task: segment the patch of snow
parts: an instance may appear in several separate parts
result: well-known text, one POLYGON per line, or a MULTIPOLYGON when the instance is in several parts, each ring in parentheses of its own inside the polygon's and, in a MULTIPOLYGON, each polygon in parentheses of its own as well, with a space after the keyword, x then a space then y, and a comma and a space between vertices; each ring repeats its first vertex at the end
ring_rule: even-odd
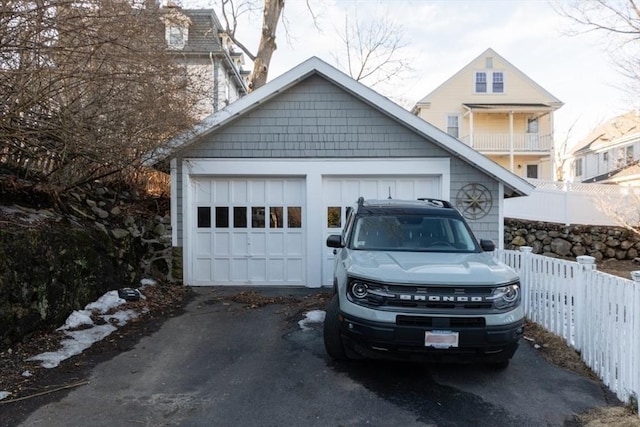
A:
POLYGON ((7 391, 0 391, 0 400, 6 399, 11 393, 7 391))
POLYGON ((91 328, 78 331, 71 331, 67 332, 69 338, 62 341, 62 348, 55 352, 47 352, 39 354, 27 359, 29 361, 40 361, 42 366, 49 369, 57 367, 63 361, 73 356, 80 354, 94 343, 103 339, 118 328, 110 324, 98 325, 91 328))
POLYGON ((67 318, 64 325, 56 330, 64 330, 76 328, 83 325, 89 325, 93 324, 93 320, 91 318, 91 310, 76 310, 67 318))
POLYGON ((312 329, 308 325, 310 324, 323 323, 325 318, 326 313, 322 310, 313 310, 305 313, 305 318, 297 322, 302 330, 307 330, 312 329))
POLYGON ((29 370, 25 370, 21 375, 24 377, 31 377, 33 375, 29 370))
POLYGON ((64 330, 68 338, 61 342, 62 348, 54 352, 47 352, 36 355, 26 360, 33 361, 40 361, 42 366, 46 368, 55 368, 63 361, 82 352, 94 343, 103 339, 120 327, 125 325, 129 320, 137 318, 140 314, 133 310, 121 310, 111 314, 103 314, 114 308, 126 303, 124 299, 119 298, 117 289, 106 293, 96 301, 86 305, 84 310, 76 310, 66 319, 65 324, 57 330, 64 330), (101 325, 94 325, 91 315, 94 311, 100 314, 102 319, 108 323, 101 325), (71 329, 91 324, 89 328, 73 331, 71 329))
POLYGON ((140 280, 141 286, 141 287, 150 286, 156 285, 158 283, 153 279, 148 278, 144 278, 140 280))
POLYGON ((126 303, 126 301, 118 296, 118 290, 113 290, 108 292, 103 295, 96 301, 85 306, 85 310, 97 311, 100 313, 105 313, 111 309, 119 306, 126 303))

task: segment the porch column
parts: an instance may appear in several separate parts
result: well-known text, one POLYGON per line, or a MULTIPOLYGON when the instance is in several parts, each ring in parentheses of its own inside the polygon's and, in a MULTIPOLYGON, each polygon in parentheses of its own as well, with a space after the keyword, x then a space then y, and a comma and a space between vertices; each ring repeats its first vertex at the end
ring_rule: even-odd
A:
POLYGON ((514 131, 513 120, 513 111, 509 111, 509 138, 510 160, 510 171, 514 173, 514 136, 513 129, 514 131))
POLYGON ((469 143, 470 147, 474 147, 474 114, 472 110, 470 110, 470 114, 469 125, 470 126, 469 133, 469 143))

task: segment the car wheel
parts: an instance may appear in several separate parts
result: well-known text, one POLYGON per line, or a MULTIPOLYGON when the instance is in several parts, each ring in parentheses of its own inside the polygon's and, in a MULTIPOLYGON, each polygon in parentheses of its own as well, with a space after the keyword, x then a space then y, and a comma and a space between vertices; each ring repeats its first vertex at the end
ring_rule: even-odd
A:
POLYGON ((328 304, 326 310, 323 332, 324 343, 326 351, 330 357, 336 360, 347 360, 348 358, 342 340, 340 329, 340 323, 338 319, 339 311, 339 301, 337 295, 334 295, 328 304))

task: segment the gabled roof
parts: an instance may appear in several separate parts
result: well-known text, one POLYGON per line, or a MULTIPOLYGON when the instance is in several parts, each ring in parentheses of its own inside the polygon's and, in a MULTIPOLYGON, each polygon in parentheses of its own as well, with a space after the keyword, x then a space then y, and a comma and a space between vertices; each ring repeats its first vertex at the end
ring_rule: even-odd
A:
POLYGON ((587 137, 577 144, 573 152, 574 156, 588 152, 595 152, 602 151, 617 145, 627 145, 635 141, 640 141, 640 111, 631 111, 615 117, 597 126, 587 137))
POLYGON ((530 194, 535 187, 465 144, 418 117, 366 86, 360 83, 316 57, 312 57, 244 97, 239 99, 222 110, 207 117, 190 131, 170 140, 169 145, 173 151, 160 156, 160 159, 175 156, 178 151, 198 142, 207 135, 231 123, 246 113, 256 108, 313 75, 321 76, 363 102, 447 151, 452 156, 457 157, 479 169, 500 182, 505 183, 505 196, 520 196, 530 194))
POLYGON ((530 84, 538 92, 545 101, 542 105, 548 107, 559 108, 564 104, 558 99, 524 73, 492 49, 488 48, 452 76, 423 98, 417 102, 412 111, 417 113, 417 106, 421 104, 429 103, 432 96, 436 93, 441 91, 460 75, 471 69, 476 70, 476 68, 472 65, 481 58, 489 56, 500 59, 498 60, 506 64, 510 72, 514 73, 530 84))

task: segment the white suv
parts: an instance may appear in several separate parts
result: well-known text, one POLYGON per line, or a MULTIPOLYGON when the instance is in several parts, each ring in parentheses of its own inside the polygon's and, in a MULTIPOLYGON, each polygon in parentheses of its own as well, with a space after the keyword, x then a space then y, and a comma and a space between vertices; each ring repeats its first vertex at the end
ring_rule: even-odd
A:
POLYGON ((519 278, 513 270, 496 260, 489 252, 496 248, 491 240, 477 241, 463 217, 449 202, 432 199, 413 201, 385 200, 360 200, 349 210, 342 235, 330 235, 326 245, 335 248, 334 295, 328 306, 324 326, 324 341, 327 352, 334 359, 365 358, 389 358, 407 360, 461 361, 482 361, 497 367, 506 367, 516 350, 523 331, 524 314, 521 305, 519 278))

